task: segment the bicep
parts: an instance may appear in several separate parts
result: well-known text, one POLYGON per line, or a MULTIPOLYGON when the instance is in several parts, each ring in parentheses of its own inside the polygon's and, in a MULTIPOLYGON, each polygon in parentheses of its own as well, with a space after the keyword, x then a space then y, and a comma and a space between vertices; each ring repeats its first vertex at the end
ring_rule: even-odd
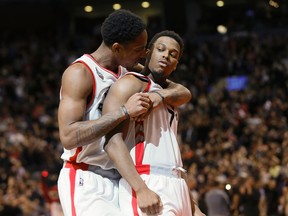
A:
MULTIPOLYGON (((139 83, 135 82, 134 78, 132 76, 128 76, 120 79, 113 84, 110 88, 104 101, 103 106, 102 114, 104 115, 110 112, 114 112, 127 102, 129 98, 130 97, 135 93, 139 92, 140 91, 140 87, 139 83)), ((106 137, 108 141, 112 136, 113 138, 114 139, 119 139, 124 137, 126 133, 129 126, 129 119, 121 123, 116 127, 109 133, 108 133, 106 137)))
POLYGON ((87 100, 88 95, 92 92, 92 79, 90 74, 84 71, 74 67, 75 68, 71 68, 64 72, 62 79, 61 98, 59 105, 58 113, 59 123, 60 129, 70 125, 71 124, 78 121, 82 121, 85 115, 86 106, 87 100))
POLYGON ((83 120, 83 119, 85 112, 86 103, 82 100, 80 99, 78 100, 72 97, 67 96, 62 98, 59 104, 59 107, 58 112, 60 128, 62 128, 71 124, 75 122, 83 120))
POLYGON ((134 82, 135 80, 133 76, 128 76, 120 79, 113 84, 111 86, 107 94, 103 104, 103 111, 102 109, 103 114, 117 110, 120 106, 124 105, 133 94, 138 92, 141 91, 140 85, 136 82, 134 82))

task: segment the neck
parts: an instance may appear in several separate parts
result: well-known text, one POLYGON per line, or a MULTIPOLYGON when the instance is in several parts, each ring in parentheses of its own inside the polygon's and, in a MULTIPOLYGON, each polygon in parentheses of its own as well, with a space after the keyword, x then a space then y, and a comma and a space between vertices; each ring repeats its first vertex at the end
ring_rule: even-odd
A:
POLYGON ((90 54, 92 55, 92 56, 97 62, 99 64, 103 67, 109 70, 116 72, 118 71, 118 64, 114 61, 113 54, 113 53, 109 47, 104 44, 104 42, 102 42, 100 46, 99 46, 97 50, 90 54))
POLYGON ((154 72, 150 71, 149 77, 156 83, 162 86, 165 82, 166 80, 167 79, 163 77, 156 72, 154 72))

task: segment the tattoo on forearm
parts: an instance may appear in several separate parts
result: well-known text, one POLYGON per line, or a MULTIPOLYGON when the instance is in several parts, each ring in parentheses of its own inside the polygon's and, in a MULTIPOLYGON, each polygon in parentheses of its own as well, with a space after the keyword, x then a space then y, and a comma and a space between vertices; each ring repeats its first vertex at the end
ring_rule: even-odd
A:
POLYGON ((90 140, 94 137, 95 137, 95 126, 89 127, 85 126, 85 124, 84 123, 80 123, 78 126, 77 132, 76 133, 77 145, 81 145, 81 143, 86 142, 90 140))
POLYGON ((109 115, 102 116, 101 119, 96 120, 92 125, 90 120, 89 124, 87 121, 79 123, 78 126, 76 133, 77 146, 82 146, 90 143, 95 141, 95 140, 100 138, 105 135, 109 132, 123 120, 118 119, 120 118, 118 117, 122 115, 119 111, 116 115, 116 113, 109 115))

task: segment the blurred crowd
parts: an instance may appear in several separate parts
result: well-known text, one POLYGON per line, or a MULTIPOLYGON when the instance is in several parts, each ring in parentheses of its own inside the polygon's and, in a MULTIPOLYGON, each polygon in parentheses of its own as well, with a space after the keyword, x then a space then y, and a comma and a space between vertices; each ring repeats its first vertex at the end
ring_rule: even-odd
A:
POLYGON ((191 103, 182 108, 181 118, 179 128, 179 140, 181 140, 182 153, 185 165, 189 172, 190 186, 200 206, 204 211, 209 213, 209 205, 207 193, 215 190, 214 199, 219 196, 219 191, 223 191, 228 195, 223 205, 229 205, 229 210, 232 215, 265 215, 269 216, 280 215, 288 215, 288 169, 287 165, 288 159, 288 130, 287 126, 288 108, 288 58, 287 33, 254 34, 246 32, 217 40, 208 41, 199 44, 195 44, 187 54, 182 67, 182 75, 179 79, 185 81, 186 85, 190 87, 194 97, 191 103), (238 90, 228 90, 227 85, 227 76, 248 76, 248 85, 238 90))
MULTIPOLYGON (((173 76, 173 80, 182 83, 192 91, 193 98, 189 103, 180 107, 179 140, 184 166, 188 171, 188 180, 191 193, 203 212, 209 215, 227 208, 227 215, 280 216, 288 215, 288 122, 288 31, 262 33, 240 32, 224 36, 218 35, 208 38, 190 35, 185 36, 185 51, 177 70, 173 76), (227 77, 240 76, 247 76, 247 84, 240 89, 227 89, 227 77), (218 200, 217 206, 212 204, 218 200)), ((88 53, 95 49, 100 42, 98 36, 75 36, 67 38, 60 34, 11 34, 5 31, 0 37, 0 171, 0 215, 27 216, 50 216, 53 204, 58 203, 56 183, 62 163, 60 156, 63 150, 59 138, 57 119, 57 111, 61 76, 65 68, 75 59, 84 53, 88 53)))

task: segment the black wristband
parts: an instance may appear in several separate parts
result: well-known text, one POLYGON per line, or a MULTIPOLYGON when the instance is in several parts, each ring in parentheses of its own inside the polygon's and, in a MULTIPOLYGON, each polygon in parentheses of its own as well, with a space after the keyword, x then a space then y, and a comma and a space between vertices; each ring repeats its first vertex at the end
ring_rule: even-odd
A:
POLYGON ((159 92, 155 91, 156 92, 152 92, 158 94, 162 99, 163 104, 164 103, 164 99, 165 99, 163 95, 159 92))
POLYGON ((130 116, 125 106, 123 104, 121 107, 126 117, 127 120, 128 118, 129 120, 130 116))

